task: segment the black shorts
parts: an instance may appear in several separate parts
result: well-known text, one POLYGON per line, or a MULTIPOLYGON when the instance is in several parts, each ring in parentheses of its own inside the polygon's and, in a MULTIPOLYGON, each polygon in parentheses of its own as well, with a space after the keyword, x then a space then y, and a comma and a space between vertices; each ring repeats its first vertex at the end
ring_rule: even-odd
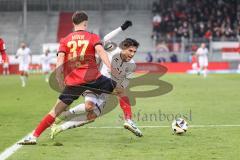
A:
POLYGON ((105 93, 109 94, 113 91, 116 86, 116 82, 113 80, 102 75, 96 80, 88 83, 89 84, 84 84, 72 86, 66 86, 62 92, 59 97, 60 100, 66 104, 69 105, 75 100, 78 99, 81 94, 87 90, 89 90, 97 94, 105 93))

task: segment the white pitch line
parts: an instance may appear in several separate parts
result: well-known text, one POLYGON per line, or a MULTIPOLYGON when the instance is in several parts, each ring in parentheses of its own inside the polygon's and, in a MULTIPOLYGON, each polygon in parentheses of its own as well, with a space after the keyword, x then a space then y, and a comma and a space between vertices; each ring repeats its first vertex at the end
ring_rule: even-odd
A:
MULTIPOLYGON (((18 145, 19 142, 24 140, 27 136, 30 136, 28 135, 32 133, 29 133, 29 134, 11 146, 3 151, 0 155, 0 160, 4 160, 11 156, 13 154, 22 147, 22 145, 18 145)), ((231 125, 227 124, 225 125, 191 125, 188 127, 193 128, 210 128, 227 127, 240 127, 240 124, 231 125)), ((98 126, 100 127, 94 126, 91 126, 87 127, 83 127, 81 128, 90 129, 120 129, 124 127, 120 126, 98 126)), ((153 126, 137 126, 140 128, 169 128, 172 126, 168 125, 170 126, 164 126, 157 125, 153 126)))
POLYGON ((30 133, 28 134, 20 140, 8 148, 3 151, 0 155, 0 160, 4 160, 11 156, 13 154, 22 147, 22 145, 18 145, 19 142, 23 141, 26 137, 30 135, 32 133, 30 133))
MULTIPOLYGON (((227 124, 225 125, 191 125, 188 127, 193 128, 208 128, 223 127, 240 127, 240 124, 232 125, 227 124)), ((96 127, 98 126, 91 126, 87 127, 83 127, 81 128, 97 129, 120 129, 124 127, 120 126, 102 126, 96 127)), ((138 126, 138 128, 170 128, 171 126, 156 125, 154 126, 138 126)))

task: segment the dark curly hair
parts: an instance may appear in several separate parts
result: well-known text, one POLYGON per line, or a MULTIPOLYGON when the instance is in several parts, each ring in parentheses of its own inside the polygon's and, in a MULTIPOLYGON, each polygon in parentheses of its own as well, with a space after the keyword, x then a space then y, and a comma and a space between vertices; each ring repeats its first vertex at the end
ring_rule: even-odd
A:
POLYGON ((125 49, 131 47, 132 46, 138 48, 139 46, 139 41, 138 43, 135 39, 127 38, 121 42, 119 46, 121 49, 125 49))

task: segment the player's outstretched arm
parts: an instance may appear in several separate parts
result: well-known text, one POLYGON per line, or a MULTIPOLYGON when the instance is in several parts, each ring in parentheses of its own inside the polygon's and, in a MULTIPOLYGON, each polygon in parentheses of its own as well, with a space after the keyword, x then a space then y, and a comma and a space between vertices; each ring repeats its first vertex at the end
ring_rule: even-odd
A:
POLYGON ((118 34, 122 31, 121 27, 119 27, 117 28, 106 35, 104 36, 103 41, 105 43, 109 41, 118 34))
POLYGON ((128 20, 126 21, 119 27, 112 31, 106 35, 104 36, 103 41, 104 43, 110 40, 122 31, 126 30, 128 27, 132 26, 132 22, 128 20))

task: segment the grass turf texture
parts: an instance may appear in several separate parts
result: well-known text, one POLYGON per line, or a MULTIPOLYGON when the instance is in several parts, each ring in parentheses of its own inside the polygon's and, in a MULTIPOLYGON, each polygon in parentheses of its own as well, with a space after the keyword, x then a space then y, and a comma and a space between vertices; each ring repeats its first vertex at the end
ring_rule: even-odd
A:
MULTIPOLYGON (((37 146, 24 146, 9 158, 13 160, 42 159, 46 160, 50 159, 59 160, 66 159, 70 160, 81 159, 136 159, 140 160, 151 159, 191 160, 210 159, 239 159, 240 141, 239 137, 240 127, 218 127, 196 128, 190 128, 187 134, 183 136, 173 136, 170 127, 172 118, 171 115, 175 115, 180 114, 186 116, 187 120, 190 125, 226 124, 240 124, 239 116, 240 112, 239 92, 240 90, 240 75, 209 75, 206 80, 196 75, 170 74, 160 78, 172 84, 174 88, 170 93, 158 97, 137 99, 137 105, 132 108, 136 114, 135 121, 140 125, 167 125, 169 128, 143 128, 144 138, 138 138, 123 128, 105 129, 98 128, 94 129, 86 128, 80 128, 67 131, 61 134, 53 141, 49 139, 49 129, 42 135, 37 146), (158 113, 157 120, 149 118, 151 113, 158 113), (163 114, 168 115, 164 120, 163 114), (136 116, 138 112, 141 116, 136 116), (161 111, 161 116, 158 115, 161 111)), ((55 91, 51 90, 42 76, 30 76, 28 85, 25 89, 20 86, 20 81, 18 76, 9 76, 5 77, 1 76, 0 79, 1 96, 0 107, 0 152, 11 145, 34 129, 44 115, 48 112, 55 102, 58 95, 55 91)), ((121 111, 118 106, 114 111, 102 117, 88 126, 122 126, 121 111)), ((145 89, 148 89, 146 85, 145 89)))

